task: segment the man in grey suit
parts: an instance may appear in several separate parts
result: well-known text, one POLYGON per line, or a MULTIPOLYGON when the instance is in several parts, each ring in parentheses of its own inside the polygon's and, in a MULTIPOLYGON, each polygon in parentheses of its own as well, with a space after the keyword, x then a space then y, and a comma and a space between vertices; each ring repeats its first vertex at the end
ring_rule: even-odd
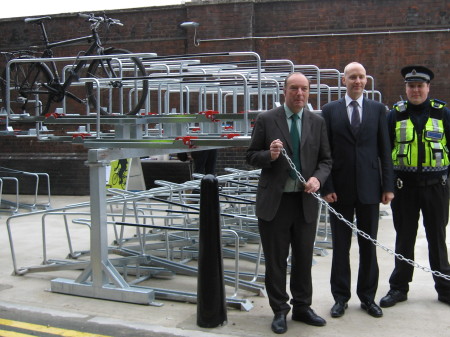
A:
POLYGON ((286 291, 287 258, 291 247, 291 272, 290 287, 292 298, 290 302, 293 308, 292 319, 316 326, 323 326, 327 322, 311 309, 312 297, 312 288, 311 271, 319 203, 311 193, 317 192, 326 179, 331 169, 331 157, 324 120, 318 115, 307 109, 310 86, 309 80, 302 73, 292 73, 285 79, 284 90, 285 102, 283 106, 260 113, 256 120, 246 158, 249 164, 262 169, 256 197, 256 212, 265 260, 265 286, 274 315, 271 327, 273 332, 280 334, 287 331, 286 317, 292 307, 288 304, 289 296, 286 291), (297 169, 307 181, 303 185, 293 173, 287 159, 279 153, 283 147, 296 164, 297 169))
MULTIPOLYGON (((348 88, 345 97, 324 105, 322 109, 322 114, 326 122, 333 162, 332 172, 321 191, 324 199, 351 224, 356 213, 356 226, 374 239, 377 238, 379 214, 379 203, 387 204, 394 198, 394 183, 391 150, 386 118, 386 107, 381 103, 365 98, 363 93, 367 80, 365 68, 359 63, 353 62, 345 67, 342 83, 348 88)), ((335 318, 344 315, 347 303, 351 296, 350 250, 352 238, 352 231, 350 227, 338 219, 336 215, 331 214, 330 221, 332 234, 333 252, 331 276, 331 291, 335 301, 330 315, 335 318)), ((381 309, 374 301, 378 283, 379 272, 375 244, 358 235, 359 255, 359 266, 357 286, 357 294, 361 302, 361 307, 374 317, 381 317, 383 314, 381 309)))

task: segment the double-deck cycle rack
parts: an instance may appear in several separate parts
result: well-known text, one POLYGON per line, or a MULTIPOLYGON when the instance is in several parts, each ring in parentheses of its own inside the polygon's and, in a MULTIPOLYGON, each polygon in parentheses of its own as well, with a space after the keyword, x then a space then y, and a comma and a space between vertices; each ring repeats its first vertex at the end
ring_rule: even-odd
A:
MULTIPOLYGON (((74 63, 78 61, 91 61, 109 59, 115 61, 119 70, 120 78, 116 79, 107 78, 99 80, 97 83, 106 83, 115 80, 119 81, 123 84, 119 92, 120 106, 119 112, 123 114, 123 89, 131 82, 133 87, 137 86, 138 79, 131 76, 125 77, 126 60, 135 57, 145 57, 147 58, 156 57, 156 53, 129 53, 131 54, 103 55, 68 57, 36 58, 15 58, 8 61, 5 70, 5 80, 6 84, 5 93, 5 100, 4 105, 7 116, 6 127, 8 127, 10 118, 18 117, 22 114, 15 114, 11 113, 11 100, 10 92, 16 88, 10 88, 11 82, 11 68, 13 64, 30 63, 48 63, 52 62, 59 63, 69 63, 64 66, 63 76, 62 80, 64 81, 67 72, 74 67, 74 63)), ((39 98, 39 93, 36 92, 34 101, 35 103, 36 111, 35 115, 39 117, 41 105, 39 98)), ((85 85, 85 81, 71 83, 71 87, 75 87, 81 85, 85 85)), ((63 101, 64 113, 66 108, 66 107, 65 97, 63 101)), ((97 102, 99 102, 100 98, 98 95, 97 102)))
MULTIPOLYGON (((196 276, 197 270, 186 262, 197 259, 198 196, 191 191, 198 189, 201 176, 193 175, 196 179, 180 184, 157 180, 160 187, 143 191, 107 190, 105 184, 107 167, 112 160, 154 156, 201 150, 248 146, 253 122, 259 112, 280 104, 284 79, 291 71, 303 71, 311 80, 310 108, 319 113, 322 105, 345 94, 345 88, 341 86, 341 73, 335 69, 321 69, 313 65, 296 65, 288 60, 261 60, 258 54, 252 52, 218 53, 173 56, 160 56, 141 54, 148 74, 145 78, 126 78, 114 80, 134 81, 149 80, 148 99, 142 112, 130 117, 119 112, 106 116, 87 111, 85 115, 69 114, 63 106, 63 113, 46 116, 8 116, 11 122, 28 122, 43 126, 62 124, 83 126, 85 131, 58 136, 41 132, 37 137, 43 141, 69 141, 87 147, 90 182, 90 202, 57 209, 32 212, 33 216, 42 214, 43 250, 43 266, 18 267, 13 237, 14 219, 26 215, 18 214, 11 216, 7 222, 15 274, 65 269, 83 270, 75 280, 57 278, 51 281, 51 291, 61 293, 128 302, 158 305, 156 299, 170 299, 193 302, 196 294, 159 288, 136 286, 140 282, 157 275, 167 277, 174 274, 196 276), (62 216, 68 240, 69 260, 55 260, 48 257, 46 234, 46 220, 56 216, 62 216), (69 230, 70 218, 73 224, 85 225, 90 231, 90 248, 83 251, 74 251, 69 230), (107 226, 112 226, 115 236, 115 244, 108 245, 107 226), (113 126, 110 132, 101 131, 104 125, 113 126), (130 228, 135 229, 135 235, 128 237, 130 228), (126 280, 133 274, 137 278, 132 281, 126 280), (238 59, 230 62, 222 62, 227 58, 238 59), (82 259, 89 254, 90 260, 82 259), (117 207, 121 213, 113 212, 117 207), (113 254, 121 257, 109 258, 113 254)), ((234 269, 225 272, 226 284, 234 287, 234 294, 226 301, 248 311, 251 306, 247 300, 237 299, 239 288, 257 294, 264 292, 259 267, 264 263, 254 211, 254 200, 259 171, 228 169, 230 173, 217 177, 221 187, 221 214, 224 256, 235 261, 234 269), (239 264, 244 261, 251 262, 253 271, 243 271, 239 264), (239 248, 252 243, 257 248, 250 251, 239 248)), ((315 254, 326 255, 325 245, 330 244, 327 214, 323 212, 318 219, 319 225, 316 237, 315 254)), ((371 84, 365 95, 382 98, 374 89, 374 79, 369 77, 371 84)), ((94 81, 97 89, 103 86, 102 80, 83 78, 75 85, 83 85, 88 81, 94 81)), ((141 90, 138 85, 132 90, 141 90)))

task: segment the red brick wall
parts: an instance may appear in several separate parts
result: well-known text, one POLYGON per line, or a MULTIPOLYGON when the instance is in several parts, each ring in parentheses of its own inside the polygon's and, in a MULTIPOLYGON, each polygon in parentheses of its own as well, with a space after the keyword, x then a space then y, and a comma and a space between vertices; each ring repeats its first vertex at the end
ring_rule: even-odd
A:
MULTIPOLYGON (((124 23, 123 27, 115 26, 109 31, 107 44, 137 52, 153 52, 159 55, 177 55, 187 53, 204 53, 238 51, 253 51, 258 53, 262 59, 289 59, 298 64, 313 64, 323 68, 343 69, 348 62, 356 60, 364 64, 369 74, 375 77, 377 89, 381 91, 385 104, 392 105, 404 91, 399 71, 403 65, 415 63, 427 65, 435 71, 436 78, 432 85, 432 95, 445 100, 450 100, 445 80, 449 77, 450 31, 450 3, 440 0, 414 2, 403 0, 356 1, 352 0, 256 1, 234 2, 230 0, 217 3, 210 1, 205 4, 190 4, 152 8, 106 11, 109 16, 119 19, 124 23), (196 48, 193 44, 193 29, 185 30, 178 25, 185 21, 195 21, 199 23, 197 38, 201 40, 257 37, 257 39, 246 39, 203 42, 196 48), (373 32, 406 31, 416 33, 390 34, 372 34, 373 32), (273 38, 278 36, 304 36, 288 38, 273 38), (443 32, 432 32, 440 29, 448 30, 443 32)), ((21 18, 0 20, 0 51, 15 50, 39 44, 40 36, 33 25, 25 24, 21 18)), ((49 36, 55 40, 88 35, 88 25, 74 14, 55 15, 47 25, 49 36)), ((77 46, 54 49, 57 56, 73 55, 82 48, 77 46)))
MULTIPOLYGON (((19 179, 19 193, 34 195, 35 181, 29 177, 14 174, 10 175, 4 168, 35 173, 46 173, 50 176, 51 193, 57 195, 85 195, 89 194, 89 169, 85 164, 87 157, 87 151, 82 145, 73 145, 68 142, 45 142, 39 141, 34 137, 0 136, 1 149, 0 152, 0 176, 13 176, 19 179)), ((15 185, 6 181, 3 187, 3 193, 8 194, 12 194, 16 193, 15 185)), ((47 186, 40 184, 41 188, 47 186)), ((45 191, 39 191, 45 194, 45 191)))

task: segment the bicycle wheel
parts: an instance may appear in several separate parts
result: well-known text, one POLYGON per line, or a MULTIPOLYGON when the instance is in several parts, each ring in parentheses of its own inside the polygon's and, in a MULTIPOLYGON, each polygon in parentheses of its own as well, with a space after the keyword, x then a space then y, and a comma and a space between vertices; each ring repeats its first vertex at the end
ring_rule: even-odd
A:
MULTIPOLYGON (((9 112, 12 114, 22 114, 26 113, 37 116, 48 111, 51 103, 49 92, 46 88, 46 84, 53 82, 53 76, 47 65, 39 62, 27 62, 23 63, 13 63, 10 68, 9 95, 9 112)), ((6 69, 5 69, 0 80, 2 100, 5 110, 8 109, 7 104, 7 100, 8 86, 6 80, 6 69)))
MULTIPOLYGON (((121 79, 127 77, 141 77, 146 76, 145 68, 142 62, 136 57, 132 57, 128 60, 122 58, 122 75, 120 72, 120 66, 118 60, 114 59, 106 59, 94 60, 89 66, 87 73, 87 77, 99 79, 100 96, 97 91, 97 85, 91 82, 86 83, 86 87, 88 100, 92 112, 97 112, 97 108, 98 96, 100 99, 100 113, 103 115, 114 113, 121 113, 129 115, 136 115, 144 105, 148 92, 148 80, 132 80, 122 81, 121 79)), ((104 51, 104 55, 123 54, 127 54, 131 51, 113 48, 104 51)))

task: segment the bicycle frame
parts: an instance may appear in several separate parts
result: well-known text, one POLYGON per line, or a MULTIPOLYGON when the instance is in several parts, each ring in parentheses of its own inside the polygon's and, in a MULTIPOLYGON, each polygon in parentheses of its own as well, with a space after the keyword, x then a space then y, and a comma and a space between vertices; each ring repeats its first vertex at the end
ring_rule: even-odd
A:
MULTIPOLYGON (((45 49, 42 54, 42 58, 53 58, 53 53, 52 49, 55 48, 65 46, 75 45, 82 42, 94 40, 91 45, 84 53, 87 57, 91 55, 97 50, 101 50, 102 48, 100 38, 97 32, 98 24, 93 24, 91 28, 92 34, 87 36, 53 42, 50 42, 45 27, 43 19, 38 21, 35 23, 40 26, 43 39, 45 45, 45 49)), ((65 92, 77 76, 79 72, 88 62, 84 60, 80 60, 72 71, 71 71, 69 76, 67 77, 62 85, 62 90, 65 92)), ((55 62, 50 62, 50 68, 55 80, 60 84, 61 80, 55 62)))

